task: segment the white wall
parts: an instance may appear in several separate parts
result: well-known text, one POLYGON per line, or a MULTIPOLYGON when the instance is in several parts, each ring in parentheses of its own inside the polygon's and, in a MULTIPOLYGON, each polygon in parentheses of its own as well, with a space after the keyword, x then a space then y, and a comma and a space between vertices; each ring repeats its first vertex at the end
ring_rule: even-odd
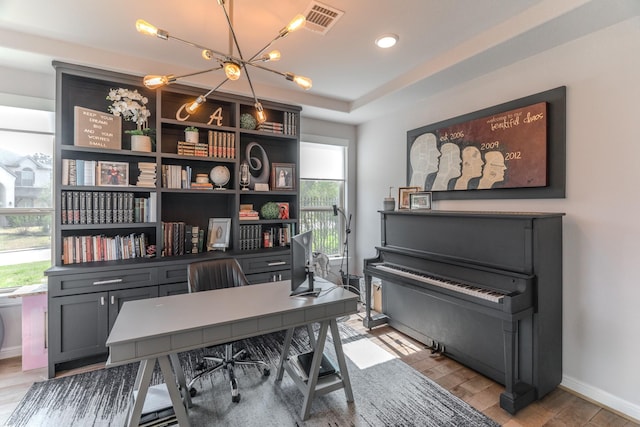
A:
POLYGON ((566 199, 436 201, 435 209, 565 212, 564 227, 563 385, 640 420, 640 370, 637 363, 640 346, 637 329, 640 323, 638 270, 640 228, 637 174, 640 145, 637 130, 640 94, 640 18, 634 18, 430 97, 397 113, 362 125, 358 129, 357 221, 359 230, 356 249, 360 270, 363 258, 375 255, 373 248, 379 241, 379 216, 375 211, 381 208, 388 186, 406 185, 406 134, 408 130, 563 85, 567 85, 567 195, 566 199))

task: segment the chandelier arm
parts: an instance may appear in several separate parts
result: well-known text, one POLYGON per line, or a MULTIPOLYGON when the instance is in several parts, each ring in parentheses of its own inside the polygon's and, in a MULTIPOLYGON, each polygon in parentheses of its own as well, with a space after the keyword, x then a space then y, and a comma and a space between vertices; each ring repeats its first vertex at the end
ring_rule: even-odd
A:
POLYGON ((179 79, 193 76, 203 74, 210 72, 219 70, 223 68, 221 64, 216 67, 204 70, 186 74, 174 77, 175 79, 179 79))
POLYGON ((280 75, 284 77, 287 77, 287 73, 282 72, 272 69, 266 67, 252 62, 248 62, 247 64, 260 69, 263 70, 268 71, 272 73, 280 75))
MULTIPOLYGON (((205 46, 203 46, 193 42, 173 36, 169 36, 170 39, 174 39, 180 42, 196 48, 200 50, 207 50, 217 55, 222 58, 228 57, 229 55, 219 51, 210 48, 205 46)), ((215 59, 219 60, 221 59, 217 58, 215 59)))

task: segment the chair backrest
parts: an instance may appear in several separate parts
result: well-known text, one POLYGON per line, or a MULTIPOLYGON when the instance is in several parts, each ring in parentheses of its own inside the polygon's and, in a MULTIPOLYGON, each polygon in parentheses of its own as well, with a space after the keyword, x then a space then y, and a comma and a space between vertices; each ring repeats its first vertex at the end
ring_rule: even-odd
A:
POLYGON ((249 283, 238 262, 235 258, 224 258, 220 259, 214 259, 195 262, 188 265, 188 284, 189 292, 197 292, 224 288, 249 285, 249 283))

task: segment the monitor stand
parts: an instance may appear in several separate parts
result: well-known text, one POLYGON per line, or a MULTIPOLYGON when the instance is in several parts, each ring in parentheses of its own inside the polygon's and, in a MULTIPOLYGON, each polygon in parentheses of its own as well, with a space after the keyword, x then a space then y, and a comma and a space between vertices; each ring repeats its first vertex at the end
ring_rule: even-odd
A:
POLYGON ((314 281, 313 276, 313 272, 307 272, 307 278, 303 284, 296 289, 290 293, 290 296, 301 296, 314 297, 318 297, 321 291, 321 288, 314 288, 313 285, 314 281), (306 282, 307 286, 304 286, 306 282))

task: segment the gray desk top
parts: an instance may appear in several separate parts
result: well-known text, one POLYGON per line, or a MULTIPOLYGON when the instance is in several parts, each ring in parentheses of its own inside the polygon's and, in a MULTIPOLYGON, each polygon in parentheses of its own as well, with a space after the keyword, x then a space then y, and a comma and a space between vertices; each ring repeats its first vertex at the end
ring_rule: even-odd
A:
POLYGON ((123 364, 153 356, 197 348, 284 329, 291 327, 356 312, 358 296, 342 288, 333 288, 334 284, 315 282, 316 286, 326 290, 318 297, 290 297, 290 281, 283 281, 241 287, 125 302, 105 344, 111 348, 108 364, 123 364))

